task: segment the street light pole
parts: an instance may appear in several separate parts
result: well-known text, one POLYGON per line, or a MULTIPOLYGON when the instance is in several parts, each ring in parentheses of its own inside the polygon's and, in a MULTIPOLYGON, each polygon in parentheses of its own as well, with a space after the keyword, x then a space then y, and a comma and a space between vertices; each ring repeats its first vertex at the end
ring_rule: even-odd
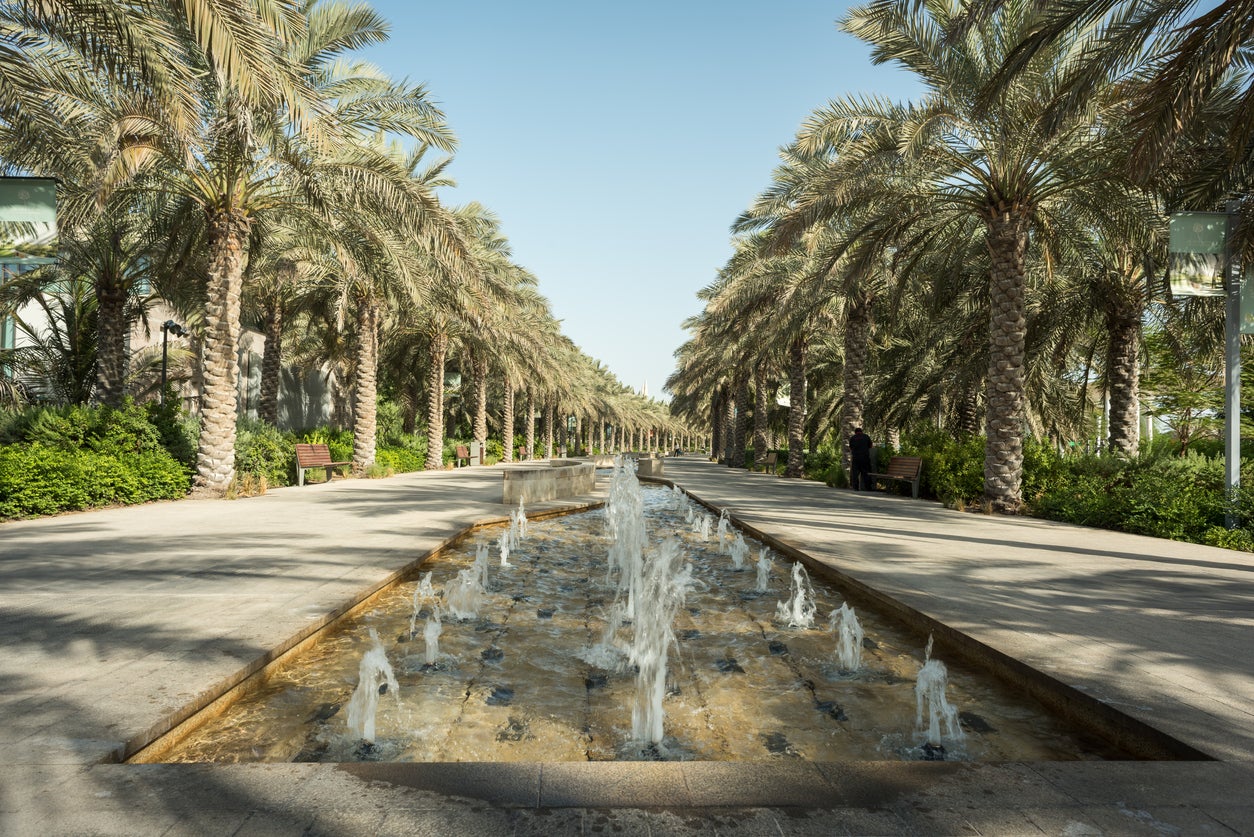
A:
POLYGON ((1233 241, 1239 217, 1239 202, 1234 201, 1227 203, 1228 233, 1225 240, 1225 277, 1226 281, 1225 344, 1224 430, 1226 509, 1225 521, 1227 529, 1235 529, 1238 524, 1235 512, 1235 505, 1240 483, 1241 453, 1240 420, 1241 372, 1240 345, 1241 327, 1241 264, 1234 251, 1233 241))
POLYGON ((187 332, 183 326, 172 320, 167 320, 160 326, 163 334, 162 349, 161 383, 160 388, 160 402, 163 407, 166 402, 167 370, 168 360, 168 337, 172 331, 176 337, 186 336, 187 332))

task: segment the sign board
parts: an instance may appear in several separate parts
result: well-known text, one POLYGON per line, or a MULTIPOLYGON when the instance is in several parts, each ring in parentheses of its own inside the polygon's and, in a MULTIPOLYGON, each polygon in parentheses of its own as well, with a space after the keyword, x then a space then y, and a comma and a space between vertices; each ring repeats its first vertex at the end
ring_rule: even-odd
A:
POLYGON ((1254 334, 1254 264, 1246 269, 1241 282, 1240 307, 1240 334, 1254 334))
POLYGON ((1172 296, 1224 296, 1224 272, 1229 218, 1228 213, 1188 212, 1171 214, 1169 225, 1169 283, 1172 296))
POLYGON ((50 178, 0 177, 0 222, 16 222, 56 224, 56 181, 50 178))

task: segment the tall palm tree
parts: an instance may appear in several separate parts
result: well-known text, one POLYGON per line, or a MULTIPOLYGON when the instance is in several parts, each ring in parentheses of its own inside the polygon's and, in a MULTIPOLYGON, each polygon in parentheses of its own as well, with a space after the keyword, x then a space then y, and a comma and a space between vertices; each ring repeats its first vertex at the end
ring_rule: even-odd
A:
POLYGON ((950 0, 884 0, 851 10, 841 27, 870 44, 874 62, 894 62, 916 75, 927 89, 920 103, 903 107, 855 98, 834 102, 807 121, 797 141, 803 152, 838 149, 832 170, 852 182, 803 204, 798 216, 814 219, 853 209, 863 217, 874 212, 862 229, 863 236, 910 249, 960 233, 973 218, 982 223, 990 260, 989 282, 990 328, 986 422, 985 497, 994 508, 1012 512, 1021 502, 1022 441, 1025 418, 1024 379, 1026 260, 1031 231, 1056 216, 1095 214, 1106 208, 1102 197, 1119 175, 1110 170, 1108 148, 1093 110, 1058 120, 1043 117, 1057 95, 1070 62, 1078 57, 1064 45, 1043 52, 995 98, 982 104, 980 98, 1008 51, 1040 22, 1039 6, 1027 0, 1008 1, 984 22, 963 29, 965 9, 950 0), (896 170, 884 178, 885 143, 862 141, 886 133, 895 138, 896 170), (868 201, 875 183, 892 187, 868 201))
MULTIPOLYGON (((407 263, 387 248, 399 242, 425 238, 443 257, 459 249, 455 233, 443 220, 435 194, 412 176, 412 163, 385 145, 365 141, 364 131, 385 130, 451 151, 452 138, 439 111, 431 105, 425 89, 392 83, 368 65, 340 62, 345 51, 384 39, 387 25, 369 8, 309 3, 304 10, 307 24, 301 38, 285 45, 280 66, 289 68, 312 98, 308 103, 293 98, 284 108, 252 108, 236 88, 216 83, 218 76, 209 72, 205 97, 212 110, 192 139, 192 156, 170 148, 166 185, 200 206, 206 218, 206 243, 209 253, 204 344, 204 386, 196 481, 210 490, 223 490, 233 477, 240 300, 251 227, 258 212, 304 208, 329 216, 344 206, 340 221, 341 257, 358 248, 348 266, 388 266, 393 276, 407 263)), ((357 284, 360 348, 358 403, 365 413, 356 415, 368 430, 373 410, 373 365, 379 299, 368 284, 357 284)), ((373 458, 373 438, 368 445, 355 444, 355 462, 359 467, 373 458)), ((363 279, 361 269, 345 271, 349 279, 363 279)))

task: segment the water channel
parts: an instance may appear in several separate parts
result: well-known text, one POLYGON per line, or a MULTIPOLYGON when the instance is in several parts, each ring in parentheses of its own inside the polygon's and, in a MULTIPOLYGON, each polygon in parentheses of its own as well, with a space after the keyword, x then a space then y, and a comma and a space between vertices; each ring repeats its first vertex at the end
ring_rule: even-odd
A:
POLYGON ((638 486, 635 512, 625 513, 612 488, 610 508, 478 530, 424 564, 422 577, 387 590, 370 610, 333 628, 321 642, 273 674, 262 688, 197 729, 164 759, 177 762, 406 761, 555 761, 677 759, 759 762, 793 757, 815 761, 918 760, 1040 761, 1121 757, 1103 742, 1067 729, 1038 705, 980 671, 930 658, 930 640, 872 612, 850 607, 841 592, 801 571, 670 489, 638 486), (634 588, 624 593, 622 542, 643 536, 647 556, 634 588), (647 568, 666 562, 671 576, 648 585, 647 568))

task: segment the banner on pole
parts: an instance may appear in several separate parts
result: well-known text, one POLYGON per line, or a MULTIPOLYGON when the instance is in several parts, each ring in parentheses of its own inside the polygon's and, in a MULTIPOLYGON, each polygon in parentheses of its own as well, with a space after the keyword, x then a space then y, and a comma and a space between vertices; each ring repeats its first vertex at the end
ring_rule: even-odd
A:
POLYGON ((1250 265, 1242 275, 1240 301, 1240 334, 1254 334, 1254 265, 1250 265))
POLYGON ((56 180, 49 178, 17 177, 0 177, 0 222, 24 222, 56 225, 56 180))
POLYGON ((1169 285, 1172 296, 1223 296, 1225 292, 1224 272, 1229 220, 1228 213, 1200 212, 1172 213, 1169 220, 1169 285))

